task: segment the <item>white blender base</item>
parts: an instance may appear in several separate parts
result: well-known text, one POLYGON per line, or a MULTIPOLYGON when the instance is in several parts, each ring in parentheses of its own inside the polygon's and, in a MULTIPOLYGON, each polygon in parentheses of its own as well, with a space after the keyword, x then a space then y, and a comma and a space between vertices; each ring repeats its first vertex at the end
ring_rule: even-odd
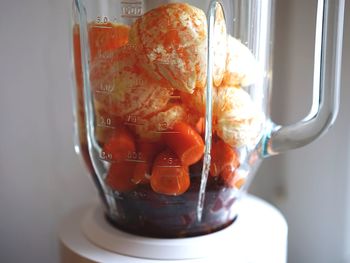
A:
POLYGON ((247 195, 241 198, 236 205, 238 216, 237 220, 230 226, 220 231, 207 235, 196 237, 173 239, 164 239, 141 237, 123 232, 113 227, 106 221, 101 208, 97 205, 90 206, 76 211, 66 218, 61 226, 60 237, 61 263, 84 263, 99 262, 110 263, 114 262, 131 263, 173 263, 177 262, 192 263, 232 262, 237 263, 282 263, 286 262, 287 248, 287 224, 281 213, 272 206, 259 198, 247 195))

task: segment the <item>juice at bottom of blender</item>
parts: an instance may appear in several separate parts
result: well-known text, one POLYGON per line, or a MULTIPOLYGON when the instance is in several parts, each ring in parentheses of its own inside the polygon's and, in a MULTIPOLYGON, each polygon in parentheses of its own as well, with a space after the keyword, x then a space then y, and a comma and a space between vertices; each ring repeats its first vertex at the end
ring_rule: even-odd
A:
POLYGON ((108 217, 112 223, 122 230, 140 235, 160 237, 176 237, 202 235, 219 230, 231 224, 236 217, 231 207, 244 186, 257 159, 255 149, 261 135, 264 113, 256 107, 247 89, 252 83, 256 74, 256 62, 249 50, 238 40, 227 34, 223 17, 218 15, 214 57, 212 99, 213 104, 209 177, 204 192, 204 199, 201 221, 197 216, 205 147, 206 93, 206 65, 207 43, 206 18, 203 11, 185 4, 168 4, 147 12, 130 26, 109 22, 92 22, 88 24, 90 63, 89 75, 94 107, 94 138, 99 148, 99 158, 93 161, 104 167, 104 174, 96 174, 88 151, 85 118, 79 26, 73 28, 74 53, 77 93, 77 111, 80 148, 85 161, 97 184, 102 184, 113 201, 113 207, 108 207, 108 217), (182 17, 188 17, 183 21, 181 30, 173 30, 182 17))

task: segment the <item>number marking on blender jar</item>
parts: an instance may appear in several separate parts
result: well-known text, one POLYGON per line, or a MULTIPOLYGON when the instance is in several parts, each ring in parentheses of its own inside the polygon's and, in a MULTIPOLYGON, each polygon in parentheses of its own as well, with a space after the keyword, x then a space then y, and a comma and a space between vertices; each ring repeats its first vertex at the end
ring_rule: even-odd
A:
POLYGON ((142 153, 140 152, 128 152, 128 155, 126 161, 141 162, 146 162, 142 160, 142 153))
POLYGON ((143 14, 142 1, 122 1, 121 4, 122 14, 121 16, 125 18, 137 18, 143 14))
POLYGON ((112 119, 108 117, 105 119, 104 117, 100 117, 100 122, 98 123, 97 124, 98 127, 102 127, 106 128, 115 129, 115 128, 112 124, 112 119))
POLYGON ((109 94, 114 90, 114 86, 110 84, 101 84, 101 86, 100 84, 95 92, 96 93, 100 93, 109 94))
POLYGON ((128 115, 127 119, 124 123, 125 125, 138 126, 142 126, 145 124, 141 123, 138 123, 138 116, 134 115, 128 115))
POLYGON ((167 122, 160 122, 162 123, 158 123, 158 128, 155 132, 154 130, 153 133, 162 134, 174 134, 179 133, 179 132, 167 130, 169 129, 169 126, 167 122))
POLYGON ((103 151, 102 151, 99 157, 100 160, 107 161, 113 163, 113 157, 111 153, 107 153, 103 151))
POLYGON ((96 20, 96 24, 92 26, 95 28, 102 28, 111 29, 112 27, 113 26, 109 26, 106 24, 110 21, 108 17, 106 16, 97 16, 95 22, 96 20))
POLYGON ((109 20, 107 16, 97 16, 96 19, 96 23, 101 24, 106 24, 109 20))

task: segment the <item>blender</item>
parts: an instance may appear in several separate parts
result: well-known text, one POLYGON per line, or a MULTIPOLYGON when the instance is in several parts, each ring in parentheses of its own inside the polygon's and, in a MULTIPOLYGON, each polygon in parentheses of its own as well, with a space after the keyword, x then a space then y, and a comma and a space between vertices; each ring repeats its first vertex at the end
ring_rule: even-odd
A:
MULTIPOLYGON (((269 106, 271 93, 274 10, 274 0, 191 1, 90 0, 73 0, 73 51, 75 78, 76 149, 82 156, 99 192, 104 212, 98 210, 109 224, 124 233, 160 240, 203 240, 208 236, 218 236, 236 224, 238 204, 241 196, 246 192, 262 159, 309 143, 323 134, 334 121, 338 110, 344 6, 344 0, 329 1, 319 0, 316 26, 313 101, 309 115, 293 125, 283 126, 275 124, 270 118, 269 106)), ((187 256, 180 254, 160 257, 179 260, 187 256)), ((85 225, 86 234, 91 241, 96 233, 89 233, 90 227, 85 225)), ((124 247, 119 253, 142 257, 142 253, 133 255, 124 247)), ((113 244, 107 245, 103 244, 112 250, 113 244)))

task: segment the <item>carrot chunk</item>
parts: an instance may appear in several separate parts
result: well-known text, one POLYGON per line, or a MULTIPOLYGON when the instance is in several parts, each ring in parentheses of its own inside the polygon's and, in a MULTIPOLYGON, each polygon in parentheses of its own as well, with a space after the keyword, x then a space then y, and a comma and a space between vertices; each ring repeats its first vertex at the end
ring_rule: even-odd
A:
POLYGON ((122 161, 124 162, 113 163, 110 168, 106 178, 106 183, 114 190, 121 192, 126 192, 130 191, 136 187, 136 186, 131 180, 133 173, 135 165, 135 163, 127 161, 122 161))
POLYGON ((108 161, 123 162, 121 161, 127 160, 130 153, 134 152, 136 147, 135 146, 134 139, 132 135, 128 129, 123 126, 118 126, 115 130, 114 134, 110 138, 106 144, 104 145, 102 154, 102 158, 108 161))
POLYGON ((211 155, 210 176, 217 176, 221 173, 226 169, 226 174, 230 171, 234 171, 239 165, 238 155, 236 151, 230 146, 221 140, 220 140, 212 144, 211 155))
POLYGON ((191 165, 195 163, 201 159, 203 155, 204 151, 204 143, 202 138, 197 131, 185 122, 177 122, 173 127, 173 129, 167 133, 164 133, 164 140, 167 145, 170 149, 174 151, 180 159, 182 164, 187 165, 191 165))
POLYGON ((224 170, 220 175, 224 182, 227 187, 239 189, 245 184, 247 179, 247 175, 242 172, 240 173, 236 170, 235 169, 231 169, 228 167, 227 166, 224 170))
POLYGON ((190 180, 188 167, 183 165, 179 159, 176 154, 169 150, 165 150, 159 154, 156 158, 152 169, 152 173, 150 181, 152 189, 158 193, 169 195, 179 195, 185 192, 189 188, 190 184, 190 180))
POLYGON ((138 143, 137 150, 133 157, 136 157, 136 162, 134 171, 132 179, 132 182, 136 184, 145 184, 149 183, 152 167, 153 161, 156 155, 162 150, 163 146, 161 143, 155 143, 144 141, 142 141, 138 143))
POLYGON ((201 117, 197 122, 195 127, 198 133, 200 134, 204 134, 205 132, 205 121, 203 117, 201 117))

